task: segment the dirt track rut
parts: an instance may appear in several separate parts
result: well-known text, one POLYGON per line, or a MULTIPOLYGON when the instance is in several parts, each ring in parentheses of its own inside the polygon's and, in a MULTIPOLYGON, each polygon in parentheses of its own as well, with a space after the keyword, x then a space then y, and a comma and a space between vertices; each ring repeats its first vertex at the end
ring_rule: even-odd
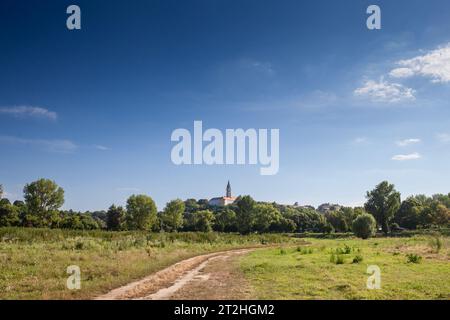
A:
POLYGON ((139 299, 150 300, 183 299, 193 300, 198 299, 241 299, 249 298, 251 294, 251 290, 240 273, 236 271, 236 261, 237 257, 249 253, 257 248, 246 248, 201 255, 181 261, 151 275, 143 279, 126 285, 113 290, 106 294, 95 298, 98 300, 116 300, 139 299))

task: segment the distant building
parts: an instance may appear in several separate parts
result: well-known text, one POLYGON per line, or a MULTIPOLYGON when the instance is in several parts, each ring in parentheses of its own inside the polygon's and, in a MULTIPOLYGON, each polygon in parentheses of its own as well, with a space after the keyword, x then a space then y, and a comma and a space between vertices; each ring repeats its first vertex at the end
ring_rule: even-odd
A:
POLYGON ((208 204, 212 206, 226 206, 230 204, 232 204, 236 201, 237 197, 233 197, 232 195, 231 188, 229 180, 226 189, 226 195, 222 197, 216 197, 209 200, 208 204))
POLYGON ((295 202, 293 206, 297 208, 306 209, 316 210, 315 209, 315 207, 310 205, 301 205, 297 202, 295 202))
POLYGON ((337 204, 324 203, 319 206, 317 210, 322 213, 326 213, 332 211, 338 211, 343 207, 337 204))

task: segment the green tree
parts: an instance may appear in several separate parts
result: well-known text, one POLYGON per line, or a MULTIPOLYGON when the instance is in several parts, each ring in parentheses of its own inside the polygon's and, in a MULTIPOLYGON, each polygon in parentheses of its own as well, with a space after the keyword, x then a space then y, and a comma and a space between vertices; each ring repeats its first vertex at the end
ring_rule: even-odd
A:
POLYGON ((275 225, 279 223, 282 217, 280 211, 271 204, 262 203, 264 204, 256 204, 254 208, 254 216, 253 229, 261 233, 268 232, 271 226, 275 225))
POLYGON ((231 209, 226 207, 222 210, 218 211, 216 215, 215 216, 215 230, 222 232, 232 232, 236 231, 236 212, 231 209))
POLYGON ((389 184, 387 181, 383 181, 375 187, 375 189, 371 191, 368 191, 366 196, 367 200, 365 207, 366 211, 374 216, 379 226, 381 226, 383 232, 386 234, 389 232, 389 226, 390 222, 399 208, 400 206, 400 193, 395 190, 395 186, 393 184, 389 184))
POLYGON ((108 230, 119 231, 124 229, 125 225, 126 212, 125 211, 121 206, 116 207, 115 205, 111 205, 108 210, 106 214, 106 225, 108 230))
POLYGON ((210 232, 212 231, 212 227, 214 220, 214 215, 212 211, 208 210, 201 210, 193 213, 193 223, 195 230, 195 231, 206 232, 210 232))
POLYGON ((0 199, 3 197, 4 189, 3 190, 3 186, 4 185, 0 184, 0 199))
POLYGON ((356 236, 362 238, 362 239, 366 239, 376 234, 376 222, 373 216, 365 213, 360 215, 353 221, 352 228, 353 231, 356 236))
POLYGON ((242 234, 249 234, 252 230, 255 219, 255 209, 256 203, 251 197, 247 195, 248 196, 244 196, 237 201, 237 208, 236 215, 237 225, 238 231, 242 234))
POLYGON ((19 212, 19 208, 11 204, 6 202, 2 202, 1 204, 0 202, 0 227, 11 226, 18 226, 20 223, 19 212))
POLYGON ((43 226, 51 227, 57 225, 59 219, 58 210, 64 203, 64 190, 53 181, 46 179, 40 179, 24 186, 24 196, 26 205, 28 209, 28 214, 34 215, 43 226))
POLYGON ((295 231, 297 227, 294 221, 290 219, 283 217, 281 219, 271 226, 271 229, 276 232, 285 232, 290 233, 295 232, 295 231))
POLYGON ((410 229, 416 229, 420 222, 422 212, 424 208, 423 204, 415 197, 409 197, 402 202, 400 207, 398 211, 397 211, 395 215, 394 220, 399 226, 410 229))
POLYGON ((197 200, 193 199, 188 199, 184 202, 185 206, 185 212, 192 213, 190 212, 194 212, 198 210, 199 210, 200 206, 197 202, 197 200))
POLYGON ((171 201, 166 204, 166 206, 160 216, 164 230, 171 231, 177 231, 182 227, 183 223, 183 215, 185 211, 185 204, 181 199, 177 199, 171 201))
POLYGON ((333 227, 336 232, 347 232, 349 228, 347 222, 347 216, 352 216, 352 212, 351 214, 350 211, 354 211, 350 208, 342 208, 338 211, 329 211, 324 214, 327 220, 333 227))
POLYGON ((155 204, 152 198, 148 196, 144 195, 133 195, 128 198, 127 203, 127 215, 126 213, 127 226, 129 230, 150 230, 156 222, 157 218, 157 209, 155 204))

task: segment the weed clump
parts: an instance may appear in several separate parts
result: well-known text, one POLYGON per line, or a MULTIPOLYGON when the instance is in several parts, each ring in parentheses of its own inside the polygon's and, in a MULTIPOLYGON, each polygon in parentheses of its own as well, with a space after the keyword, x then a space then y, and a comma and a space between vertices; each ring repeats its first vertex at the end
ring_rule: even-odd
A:
POLYGON ((333 252, 331 253, 330 262, 338 265, 340 264, 344 264, 345 260, 342 254, 337 253, 333 252))
POLYGON ((360 255, 356 255, 353 259, 352 263, 355 264, 357 264, 363 261, 363 257, 360 255))
POLYGON ((297 246, 296 251, 303 255, 307 254, 311 254, 313 253, 313 249, 311 248, 306 248, 298 247, 297 246))
POLYGON ((430 247, 432 248, 433 252, 438 253, 439 253, 443 246, 443 242, 442 240, 439 236, 435 236, 437 237, 432 238, 429 242, 430 247))
POLYGON ((421 262, 422 261, 422 257, 419 255, 411 253, 412 254, 408 254, 406 255, 407 259, 407 262, 410 263, 416 263, 416 264, 421 262))

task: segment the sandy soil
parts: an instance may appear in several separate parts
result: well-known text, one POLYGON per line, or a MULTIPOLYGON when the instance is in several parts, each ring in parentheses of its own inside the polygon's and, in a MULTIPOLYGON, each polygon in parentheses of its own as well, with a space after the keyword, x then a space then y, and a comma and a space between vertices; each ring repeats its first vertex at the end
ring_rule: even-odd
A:
POLYGON ((242 255, 246 254, 255 249, 239 249, 197 256, 177 263, 151 275, 143 279, 113 290, 106 294, 95 298, 98 300, 114 300, 137 299, 157 300, 172 299, 194 300, 199 299, 245 299, 251 298, 251 290, 247 283, 238 269, 237 264, 237 258, 242 255))

